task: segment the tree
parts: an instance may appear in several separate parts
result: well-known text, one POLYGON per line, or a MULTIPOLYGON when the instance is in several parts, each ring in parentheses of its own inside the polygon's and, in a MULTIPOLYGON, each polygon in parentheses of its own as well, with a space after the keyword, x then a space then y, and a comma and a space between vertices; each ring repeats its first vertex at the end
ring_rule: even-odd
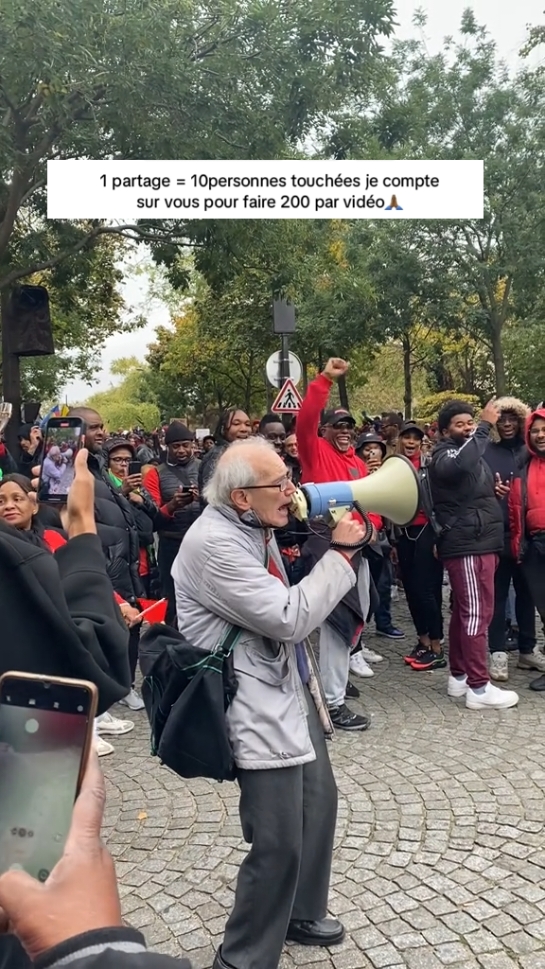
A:
POLYGON ((56 224, 46 232, 46 161, 65 158, 277 158, 293 153, 317 123, 321 123, 351 95, 362 94, 369 84, 371 67, 380 53, 378 37, 393 30, 392 0, 239 0, 197 0, 191 4, 173 0, 92 0, 75 4, 69 0, 47 0, 24 10, 18 0, 5 0, 2 7, 3 41, 0 70, 0 288, 57 265, 75 253, 89 249, 101 235, 110 234, 152 242, 156 259, 177 268, 178 245, 192 242, 203 251, 203 263, 219 250, 223 234, 228 249, 232 232, 211 222, 155 222, 114 225, 95 220, 56 224), (16 259, 16 248, 24 243, 25 260, 16 259))
POLYGON ((164 417, 172 416, 173 412, 190 410, 206 424, 226 406, 240 406, 250 413, 263 413, 266 406, 265 361, 274 344, 270 322, 270 306, 259 307, 237 303, 231 293, 215 298, 206 288, 203 293, 173 318, 173 329, 160 328, 157 333, 157 340, 149 351, 150 383, 164 417), (271 334, 268 341, 262 334, 267 328, 271 334))
POLYGON ((360 118, 343 119, 328 139, 329 149, 345 157, 380 154, 392 158, 483 159, 485 163, 485 211, 483 220, 413 223, 419 257, 427 263, 429 277, 447 282, 451 293, 465 304, 464 316, 473 336, 479 336, 492 355, 497 393, 505 393, 508 377, 502 342, 504 330, 510 320, 530 318, 542 296, 545 280, 545 266, 541 255, 545 242, 545 198, 541 190, 545 168, 545 86, 531 69, 512 77, 497 58, 495 45, 468 9, 462 17, 460 43, 447 39, 440 54, 430 58, 422 39, 395 43, 389 69, 383 73, 382 86, 375 109, 364 112, 360 118))
POLYGON ((160 414, 158 406, 149 400, 145 377, 145 372, 137 358, 121 358, 112 364, 111 375, 123 377, 120 383, 110 389, 92 395, 85 401, 85 405, 99 412, 110 430, 114 432, 140 427, 150 431, 156 428, 160 422, 160 414))

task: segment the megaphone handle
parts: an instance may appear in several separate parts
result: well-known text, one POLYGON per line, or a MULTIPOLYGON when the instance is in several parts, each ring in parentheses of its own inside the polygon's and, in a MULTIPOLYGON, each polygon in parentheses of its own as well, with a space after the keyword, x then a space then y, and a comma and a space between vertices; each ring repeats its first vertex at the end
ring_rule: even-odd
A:
POLYGON ((361 516, 365 525, 366 529, 365 535, 361 542, 357 543, 344 544, 338 543, 333 540, 330 545, 331 548, 355 550, 361 550, 369 544, 373 534, 373 525, 368 516, 359 505, 357 502, 354 502, 354 507, 361 516))

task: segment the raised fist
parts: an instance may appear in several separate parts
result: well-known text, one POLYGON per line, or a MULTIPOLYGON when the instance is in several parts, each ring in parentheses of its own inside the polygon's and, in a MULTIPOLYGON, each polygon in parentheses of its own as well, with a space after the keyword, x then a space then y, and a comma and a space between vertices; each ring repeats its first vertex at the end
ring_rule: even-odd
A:
POLYGON ((323 374, 331 380, 337 379, 345 374, 348 370, 350 366, 348 362, 340 358, 330 358, 325 366, 323 374))

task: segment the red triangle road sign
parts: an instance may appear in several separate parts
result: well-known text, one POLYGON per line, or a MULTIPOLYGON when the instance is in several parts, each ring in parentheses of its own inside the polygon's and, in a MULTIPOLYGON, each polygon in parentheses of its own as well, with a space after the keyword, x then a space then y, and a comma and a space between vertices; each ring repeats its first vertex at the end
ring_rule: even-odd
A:
POLYGON ((271 408, 272 412, 277 413, 296 413, 300 410, 302 403, 302 399, 292 379, 288 378, 284 383, 277 396, 271 408))

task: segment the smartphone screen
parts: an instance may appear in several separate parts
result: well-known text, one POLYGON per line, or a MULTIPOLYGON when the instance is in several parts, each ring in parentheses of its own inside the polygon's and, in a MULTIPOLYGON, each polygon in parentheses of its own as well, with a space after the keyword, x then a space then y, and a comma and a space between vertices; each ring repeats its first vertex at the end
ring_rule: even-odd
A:
POLYGON ((83 425, 81 420, 73 418, 59 419, 50 420, 46 427, 44 435, 44 456, 41 468, 39 491, 39 497, 41 501, 62 503, 66 502, 67 496, 75 476, 75 460, 77 452, 82 442, 83 425))
POLYGON ((97 693, 94 685, 76 681, 48 680, 9 673, 0 680, 0 874, 11 869, 20 869, 43 882, 61 857, 70 826, 74 802, 91 743, 97 693))
POLYGON ((142 463, 138 461, 132 461, 129 465, 129 476, 140 474, 142 469, 142 463))

